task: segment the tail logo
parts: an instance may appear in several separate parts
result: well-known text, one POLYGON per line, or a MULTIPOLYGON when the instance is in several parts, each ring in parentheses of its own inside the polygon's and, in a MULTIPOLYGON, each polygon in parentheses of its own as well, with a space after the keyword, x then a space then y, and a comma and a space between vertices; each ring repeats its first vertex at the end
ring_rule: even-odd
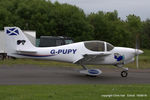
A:
POLYGON ((26 41, 24 40, 17 40, 17 45, 21 45, 20 44, 24 45, 26 41))
POLYGON ((19 33, 18 29, 14 28, 10 28, 6 30, 6 33, 11 36, 17 35, 15 36, 19 35, 19 33))

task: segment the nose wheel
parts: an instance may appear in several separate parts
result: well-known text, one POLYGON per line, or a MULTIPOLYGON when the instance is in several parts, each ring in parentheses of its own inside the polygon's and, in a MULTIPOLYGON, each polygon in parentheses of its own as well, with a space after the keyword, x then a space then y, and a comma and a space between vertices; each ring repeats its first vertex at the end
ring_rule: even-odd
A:
POLYGON ((128 75, 128 71, 122 71, 121 74, 122 77, 127 77, 128 75))
POLYGON ((117 65, 118 68, 122 68, 124 70, 122 71, 121 72, 121 76, 123 77, 127 77, 128 75, 128 68, 124 67, 123 68, 123 64, 121 64, 117 65))

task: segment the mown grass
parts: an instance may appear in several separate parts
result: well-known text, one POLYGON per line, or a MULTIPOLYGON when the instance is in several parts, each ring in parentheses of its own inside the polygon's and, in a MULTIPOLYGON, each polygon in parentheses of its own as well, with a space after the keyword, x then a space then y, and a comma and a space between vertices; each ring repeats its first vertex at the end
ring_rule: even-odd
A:
MULTIPOLYGON (((56 66, 71 67, 80 67, 79 65, 71 64, 72 63, 67 63, 52 61, 39 60, 27 59, 7 59, 3 61, 0 61, 0 65, 8 65, 23 64, 37 65, 40 66, 56 66)), ((144 53, 145 54, 140 55, 139 58, 139 68, 143 69, 144 68, 150 68, 150 50, 146 50, 145 48, 144 53)), ((136 63, 135 62, 125 65, 125 67, 132 68, 136 68, 136 63)), ((92 66, 97 67, 103 67, 105 66, 103 65, 93 65, 88 67, 94 67, 92 66)), ((113 66, 106 66, 104 67, 114 68, 113 66)))
POLYGON ((28 65, 32 65, 45 66, 59 66, 68 67, 69 65, 69 67, 73 66, 77 66, 77 65, 69 63, 59 62, 54 61, 42 60, 27 59, 7 59, 3 61, 0 61, 0 65, 17 65, 15 64, 21 65, 19 64, 26 65, 24 64, 28 65))
POLYGON ((150 85, 18 85, 20 86, 12 85, 8 85, 10 86, 4 85, 0 85, 0 100, 132 100, 149 100, 150 98, 150 94, 149 89, 150 91, 150 85), (145 96, 140 97, 136 95, 141 94, 145 96), (124 97, 118 96, 116 95, 125 95, 124 97), (136 96, 129 97, 129 95, 134 95, 136 96))

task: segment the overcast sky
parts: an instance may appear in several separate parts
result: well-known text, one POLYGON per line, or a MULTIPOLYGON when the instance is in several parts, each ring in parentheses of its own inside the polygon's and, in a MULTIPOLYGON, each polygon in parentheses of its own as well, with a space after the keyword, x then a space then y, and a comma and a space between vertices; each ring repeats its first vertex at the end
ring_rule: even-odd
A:
POLYGON ((58 1, 60 3, 66 3, 78 6, 78 7, 83 9, 86 14, 89 14, 91 12, 103 11, 105 12, 117 10, 119 15, 120 18, 121 16, 121 19, 126 19, 126 15, 127 16, 130 14, 135 14, 136 16, 140 16, 142 20, 147 20, 145 19, 150 18, 150 0, 50 0, 53 2, 58 1))

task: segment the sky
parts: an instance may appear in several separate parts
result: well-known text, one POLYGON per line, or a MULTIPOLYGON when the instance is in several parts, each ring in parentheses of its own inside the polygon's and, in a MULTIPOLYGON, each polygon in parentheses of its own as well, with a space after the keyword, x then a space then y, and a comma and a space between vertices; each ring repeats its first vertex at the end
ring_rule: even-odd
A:
POLYGON ((117 10, 118 12, 119 17, 124 20, 126 19, 126 15, 127 16, 130 14, 135 14, 136 16, 140 16, 141 20, 146 20, 148 17, 150 20, 150 0, 50 0, 53 2, 58 1, 60 3, 67 3, 73 5, 75 5, 80 8, 83 9, 86 14, 88 14, 92 12, 96 12, 95 13, 99 11, 109 12, 112 11, 117 10))

